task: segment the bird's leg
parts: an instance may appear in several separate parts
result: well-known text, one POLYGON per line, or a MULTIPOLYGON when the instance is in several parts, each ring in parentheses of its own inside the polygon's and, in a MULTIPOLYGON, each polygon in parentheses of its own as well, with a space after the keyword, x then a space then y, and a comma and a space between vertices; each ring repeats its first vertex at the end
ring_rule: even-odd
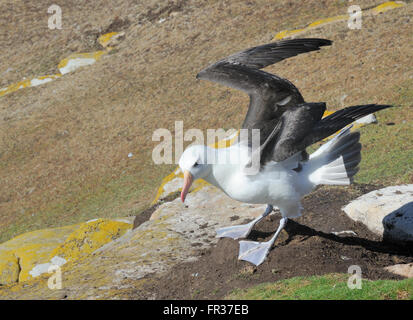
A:
POLYGON ((268 241, 264 242, 246 241, 240 241, 240 247, 238 259, 247 261, 252 263, 258 266, 260 264, 264 261, 267 255, 279 234, 285 226, 289 218, 284 217, 280 220, 280 224, 276 232, 272 238, 268 241))
POLYGON ((216 237, 227 237, 237 240, 235 239, 243 238, 247 237, 256 223, 257 223, 273 211, 273 206, 271 205, 267 205, 267 207, 264 213, 249 223, 248 224, 231 226, 222 228, 216 230, 217 235, 216 237))

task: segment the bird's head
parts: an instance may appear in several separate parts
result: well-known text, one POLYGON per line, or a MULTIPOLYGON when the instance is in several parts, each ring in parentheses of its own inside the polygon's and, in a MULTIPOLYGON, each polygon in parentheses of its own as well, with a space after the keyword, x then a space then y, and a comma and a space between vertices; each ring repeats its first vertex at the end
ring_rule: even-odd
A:
POLYGON ((185 199, 190 187, 195 180, 206 177, 210 173, 211 169, 211 165, 207 161, 208 147, 199 145, 195 145, 187 148, 183 153, 179 161, 179 166, 183 173, 184 177, 184 182, 181 193, 181 199, 183 203, 185 199))

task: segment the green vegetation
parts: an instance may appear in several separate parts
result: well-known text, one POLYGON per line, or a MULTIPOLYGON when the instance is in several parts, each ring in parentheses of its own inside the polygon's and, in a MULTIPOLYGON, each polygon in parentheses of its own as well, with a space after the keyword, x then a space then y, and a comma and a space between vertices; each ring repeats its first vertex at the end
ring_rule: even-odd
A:
POLYGON ((362 300, 405 299, 413 300, 413 279, 409 279, 400 281, 384 280, 373 281, 363 280, 361 289, 349 289, 347 282, 350 276, 346 274, 330 274, 325 276, 297 277, 272 283, 261 284, 245 290, 235 289, 226 299, 238 299, 253 300, 257 299, 280 300, 311 300, 362 300))
POLYGON ((413 100, 413 81, 409 81, 400 87, 394 88, 395 95, 397 95, 393 101, 394 108, 387 109, 376 114, 379 123, 361 128, 362 158, 360 166, 360 171, 356 176, 356 182, 363 183, 400 184, 413 182, 413 105, 411 104, 413 100))

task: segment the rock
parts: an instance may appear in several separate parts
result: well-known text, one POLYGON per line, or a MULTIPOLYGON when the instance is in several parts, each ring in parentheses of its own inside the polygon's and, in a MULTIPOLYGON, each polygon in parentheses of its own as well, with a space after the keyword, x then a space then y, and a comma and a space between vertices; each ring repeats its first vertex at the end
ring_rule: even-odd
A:
POLYGON ((400 208, 394 211, 388 215, 383 219, 384 233, 383 237, 387 240, 394 241, 413 241, 413 201, 404 205, 400 208))
POLYGON ((4 243, 0 244, 0 284, 4 285, 17 282, 25 281, 31 278, 30 272, 36 265, 46 263, 50 260, 50 252, 64 242, 67 237, 80 226, 78 225, 74 225, 58 228, 39 230, 22 234, 4 243))
POLYGON ((96 219, 83 223, 59 228, 45 229, 26 233, 16 237, 4 243, 0 244, 0 285, 5 285, 18 282, 23 282, 48 272, 49 267, 53 265, 61 266, 73 259, 78 260, 90 254, 97 249, 108 243, 122 236, 127 230, 131 229, 132 225, 130 219, 123 218, 116 220, 96 219))
POLYGON ((106 257, 117 257, 117 261, 110 265, 110 271, 114 276, 108 276, 115 284, 125 278, 132 280, 142 279, 148 274, 165 272, 178 263, 197 260, 202 249, 210 248, 220 240, 216 236, 216 229, 221 227, 238 224, 245 219, 251 219, 261 214, 265 209, 266 205, 257 205, 243 206, 238 202, 231 199, 218 189, 210 185, 204 187, 200 190, 189 193, 183 205, 179 197, 172 201, 164 203, 158 207, 149 220, 139 226, 116 241, 111 242, 95 252, 106 257), (235 213, 240 217, 236 222, 232 218, 235 213))
POLYGON ((121 41, 123 41, 125 38, 125 32, 112 32, 103 35, 99 37, 98 41, 104 48, 109 49, 110 49, 119 45, 121 41))
MULTIPOLYGON (((247 219, 251 219, 261 214, 265 209, 266 205, 244 205, 231 199, 215 187, 208 185, 197 191, 193 191, 187 195, 186 204, 182 204, 179 197, 172 201, 161 204, 152 215, 151 219, 141 224, 135 229, 127 231, 124 235, 107 243, 82 259, 74 258, 78 252, 76 246, 85 246, 92 237, 88 237, 81 241, 72 241, 68 238, 65 242, 74 245, 66 246, 67 250, 54 250, 50 255, 57 255, 69 261, 62 266, 62 278, 63 288, 70 293, 70 299, 104 299, 115 295, 122 297, 123 292, 128 289, 137 288, 147 281, 146 276, 154 273, 161 274, 168 271, 177 263, 194 261, 200 257, 204 249, 214 246, 219 240, 216 236, 216 228, 243 223, 247 219), (234 215, 239 216, 237 220, 232 219, 234 215)), ((37 297, 59 299, 59 290, 50 290, 47 285, 47 279, 48 275, 44 274, 23 285, 18 283, 9 288, 0 291, 0 299, 25 298, 29 299, 37 297)), ((80 228, 73 233, 82 233, 80 228)), ((233 252, 235 260, 238 252, 233 252)))
POLYGON ((97 52, 81 53, 77 53, 69 55, 68 57, 61 60, 58 65, 59 72, 63 75, 72 72, 81 67, 93 64, 100 59, 103 55, 107 53, 106 51, 95 51, 97 52))
POLYGON ((366 225, 371 231, 387 240, 398 241, 413 241, 413 184, 407 185, 393 186, 370 192, 352 201, 342 209, 352 219, 366 225))
POLYGON ((5 252, 0 252, 0 285, 3 285, 18 282, 19 278, 20 270, 19 262, 18 258, 14 255, 12 251, 7 251, 5 252))
POLYGON ((128 223, 111 220, 101 219, 94 219, 82 224, 73 232, 68 236, 64 243, 63 243, 53 250, 50 255, 55 259, 58 257, 68 260, 77 260, 92 253, 104 245, 122 236, 127 230, 131 229, 132 225, 128 223))
POLYGON ((386 270, 392 273, 405 277, 409 278, 413 278, 413 263, 408 263, 410 264, 399 264, 383 268, 386 270))
POLYGON ((36 277, 44 273, 48 273, 50 269, 52 266, 56 266, 60 267, 64 265, 67 262, 66 259, 62 258, 58 256, 54 256, 48 263, 40 264, 36 265, 29 273, 32 277, 36 277))

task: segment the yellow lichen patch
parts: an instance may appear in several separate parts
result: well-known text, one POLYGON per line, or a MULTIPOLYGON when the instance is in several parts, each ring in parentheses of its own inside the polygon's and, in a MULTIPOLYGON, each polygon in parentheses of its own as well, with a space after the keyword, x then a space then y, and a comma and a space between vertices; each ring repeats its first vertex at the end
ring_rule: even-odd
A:
POLYGON ((156 203, 164 193, 165 191, 164 186, 165 188, 165 185, 174 179, 178 177, 177 170, 178 172, 178 167, 177 169, 164 178, 163 179, 160 186, 157 191, 157 193, 154 200, 152 201, 152 205, 156 203))
POLYGON ((30 80, 30 86, 36 86, 52 81, 57 78, 62 76, 60 75, 62 74, 56 74, 54 75, 47 75, 34 78, 30 80))
POLYGON ((35 265, 45 263, 52 247, 46 245, 45 247, 43 243, 35 243, 33 244, 27 244, 20 248, 16 249, 15 254, 19 259, 19 264, 21 268, 18 280, 20 282, 25 281, 32 278, 29 272, 35 267, 35 265))
POLYGON ((273 39, 274 41, 278 40, 282 40, 283 38, 288 37, 301 32, 305 30, 306 29, 297 29, 295 30, 285 30, 278 33, 276 35, 273 39))
POLYGON ((0 89, 0 97, 7 94, 14 92, 20 89, 25 88, 30 86, 30 80, 24 80, 10 85, 4 88, 0 89))
POLYGON ((98 39, 98 41, 103 47, 111 49, 110 48, 109 46, 108 48, 108 44, 112 38, 114 36, 118 34, 118 32, 111 32, 101 35, 98 39))
POLYGON ((0 97, 5 95, 16 91, 23 88, 37 86, 51 81, 67 73, 71 72, 80 67, 92 64, 99 60, 101 56, 109 52, 112 48, 108 46, 111 39, 115 36, 119 34, 118 32, 112 32, 99 36, 98 41, 101 45, 107 49, 106 51, 99 51, 87 53, 75 53, 64 59, 59 62, 58 67, 60 74, 39 76, 39 77, 24 80, 10 85, 4 88, 0 88, 0 97))
POLYGON ((127 230, 131 229, 132 225, 128 223, 121 222, 103 219, 99 219, 81 224, 80 227, 67 237, 66 241, 53 250, 49 256, 49 258, 56 256, 62 257, 69 261, 73 262, 93 252, 105 244, 122 236, 127 230))
MULTIPOLYGON (((297 29, 293 30, 284 30, 278 33, 274 36, 273 41, 280 40, 311 29, 333 22, 342 21, 347 20, 350 16, 347 14, 343 15, 339 15, 318 20, 309 24, 309 25, 304 28, 297 29)), ((401 1, 388 1, 370 10, 366 10, 363 12, 368 13, 377 14, 393 9, 404 6, 406 4, 401 1)))
POLYGON ((0 97, 7 94, 17 91, 17 90, 29 87, 37 86, 51 81, 61 76, 61 75, 57 74, 55 75, 47 75, 29 79, 26 79, 22 81, 12 84, 7 87, 0 89, 0 97))
POLYGON ((347 18, 350 16, 346 15, 339 15, 337 16, 331 17, 323 19, 318 20, 310 24, 309 24, 308 28, 316 27, 317 26, 328 23, 338 21, 349 19, 347 18))
POLYGON ((379 5, 371 10, 374 14, 378 14, 395 8, 401 7, 405 5, 405 3, 401 1, 389 1, 379 5))
POLYGON ((276 34, 273 40, 281 40, 287 37, 289 37, 294 35, 308 30, 314 28, 318 27, 325 24, 338 21, 342 21, 348 19, 349 15, 338 15, 340 16, 336 16, 318 20, 308 25, 307 27, 299 29, 291 30, 285 30, 280 32, 276 34))
POLYGON ((0 284, 8 284, 18 282, 19 278, 20 268, 18 259, 12 251, 3 251, 5 252, 0 252, 0 284))
POLYGON ((202 179, 197 180, 199 181, 195 181, 194 186, 192 192, 196 192, 200 190, 204 187, 211 184, 208 183, 208 182, 202 179))
POLYGON ((79 53, 71 54, 71 55, 66 58, 65 58, 59 62, 58 67, 59 70, 62 75, 73 71, 80 67, 92 64, 99 60, 102 56, 103 55, 107 53, 107 51, 95 51, 97 52, 79 53))
POLYGON ((45 263, 49 261, 50 252, 66 240, 65 239, 80 225, 73 225, 64 227, 40 230, 26 233, 16 237, 4 243, 0 244, 0 284, 6 284, 16 282, 16 278, 19 281, 24 281, 32 277, 29 273, 35 265, 45 263))

